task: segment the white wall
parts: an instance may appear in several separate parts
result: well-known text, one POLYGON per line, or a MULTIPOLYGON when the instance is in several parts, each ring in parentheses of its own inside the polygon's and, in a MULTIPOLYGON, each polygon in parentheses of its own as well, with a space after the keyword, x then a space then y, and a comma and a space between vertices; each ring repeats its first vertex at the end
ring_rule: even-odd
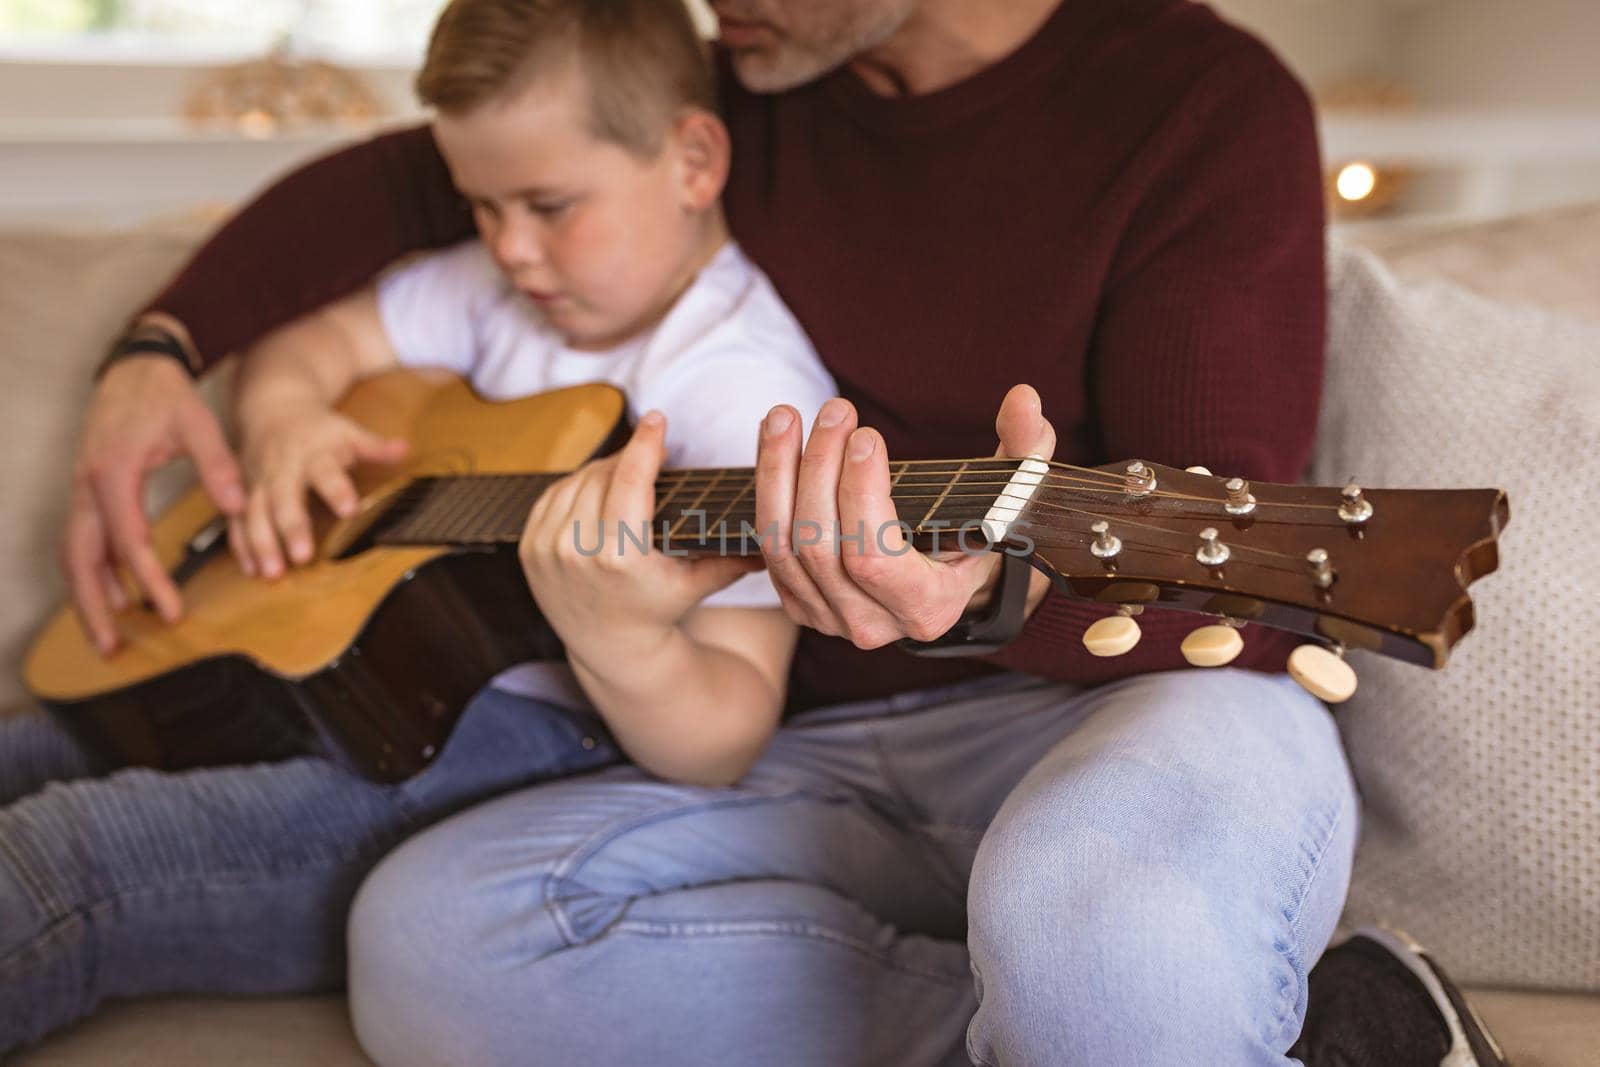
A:
POLYGON ((1452 0, 1401 11, 1395 25, 1396 42, 1405 80, 1423 102, 1487 108, 1511 107, 1593 111, 1600 108, 1600 3, 1595 0, 1452 0))
POLYGON ((85 228, 126 225, 201 208, 209 212, 247 198, 296 165, 384 125, 414 121, 421 117, 410 92, 410 72, 389 67, 357 71, 390 115, 379 125, 352 129, 318 129, 259 140, 224 131, 195 131, 180 119, 185 97, 207 68, 128 60, 114 64, 30 60, 0 63, 0 222, 85 228))
POLYGON ((1311 2, 1307 0, 1210 0, 1210 6, 1225 18, 1245 28, 1266 41, 1304 82, 1314 88, 1388 69, 1395 59, 1394 4, 1391 0, 1340 0, 1336 2, 1311 2))
MULTIPOLYGON (((37 60, 0 60, 0 120, 15 119, 136 117, 140 118, 175 117, 181 113, 183 99, 209 68, 201 64, 174 65, 151 60, 108 63, 37 60)), ((358 69, 359 75, 381 103, 395 112, 414 112, 416 108, 410 87, 411 72, 393 67, 358 69)))

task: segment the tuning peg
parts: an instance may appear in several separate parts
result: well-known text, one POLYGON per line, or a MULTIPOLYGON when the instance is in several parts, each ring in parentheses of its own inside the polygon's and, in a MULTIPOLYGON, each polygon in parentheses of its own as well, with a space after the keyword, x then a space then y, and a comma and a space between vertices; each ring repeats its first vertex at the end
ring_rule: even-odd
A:
POLYGON ((1357 678, 1354 671, 1342 657, 1342 651, 1336 653, 1314 643, 1297 647, 1289 656, 1287 672, 1311 694, 1328 703, 1340 703, 1351 698, 1357 687, 1357 678))
POLYGON ((1223 666, 1233 661, 1243 649, 1243 640, 1236 625, 1230 625, 1225 622, 1200 627, 1193 631, 1185 638, 1180 647, 1184 657, 1191 665, 1199 667, 1214 667, 1223 666))
POLYGON ((1339 516, 1347 525, 1358 526, 1365 524, 1373 516, 1374 508, 1370 501, 1365 498, 1364 491, 1352 477, 1341 491, 1341 501, 1338 511, 1339 516))
POLYGON ((1231 556, 1231 551, 1227 545, 1219 540, 1219 534, 1215 527, 1207 527, 1198 533, 1202 544, 1195 554, 1196 559, 1205 566, 1215 568, 1223 566, 1231 556))
POLYGON ((1236 516, 1244 516, 1254 511, 1257 503, 1256 498, 1250 493, 1248 481, 1235 477, 1227 480, 1223 485, 1230 496, 1223 507, 1228 514, 1236 516))
POLYGON ((1131 495, 1142 496, 1151 494, 1157 487, 1157 480, 1155 471, 1141 461, 1135 460, 1127 465, 1124 478, 1126 492, 1131 495))
POLYGON ((1090 546, 1091 554, 1100 559, 1105 560, 1114 559, 1122 550, 1122 540, 1109 532, 1109 523, 1104 520, 1099 520, 1091 524, 1090 530, 1097 536, 1090 546))
POLYGON ((1186 472, 1201 475, 1211 476, 1212 472, 1207 468, 1203 466, 1196 465, 1185 468, 1186 472))
POLYGON ((1118 614, 1098 620, 1087 628, 1082 639, 1085 646, 1091 654, 1101 657, 1112 657, 1124 654, 1137 645, 1142 635, 1141 629, 1132 616, 1142 610, 1138 605, 1124 605, 1118 609, 1118 614))

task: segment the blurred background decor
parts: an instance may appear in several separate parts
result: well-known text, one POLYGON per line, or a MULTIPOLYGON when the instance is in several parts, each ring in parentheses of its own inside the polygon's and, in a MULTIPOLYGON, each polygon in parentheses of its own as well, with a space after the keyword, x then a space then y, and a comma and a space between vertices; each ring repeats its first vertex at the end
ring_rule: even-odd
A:
POLYGON ((250 137, 269 137, 286 128, 331 124, 363 129, 381 116, 383 108, 358 74, 323 60, 297 60, 284 44, 263 58, 225 67, 205 75, 183 102, 184 117, 199 127, 229 126, 250 137))
POLYGON ((1600 4, 1590 0, 1212 0, 1214 8, 1271 44, 1317 98, 1324 157, 1335 185, 1342 174, 1352 192, 1362 191, 1368 176, 1351 164, 1371 167, 1372 189, 1366 198, 1335 200, 1335 229, 1362 236, 1381 230, 1463 224, 1576 205, 1600 199, 1600 92, 1593 72, 1600 49, 1600 4))
MULTIPOLYGON (((1336 221, 1372 217, 1393 209, 1400 203, 1412 177, 1411 171, 1403 165, 1371 159, 1346 157, 1324 159, 1330 217, 1336 221)), ((1342 118, 1390 118, 1404 116, 1413 110, 1414 102, 1410 93, 1400 84, 1369 79, 1350 79, 1316 91, 1315 104, 1324 123, 1342 118)))
POLYGON ((442 0, 0 0, 0 221, 88 228, 129 225, 194 213, 198 208, 213 218, 298 163, 392 123, 419 120, 409 83, 442 0))

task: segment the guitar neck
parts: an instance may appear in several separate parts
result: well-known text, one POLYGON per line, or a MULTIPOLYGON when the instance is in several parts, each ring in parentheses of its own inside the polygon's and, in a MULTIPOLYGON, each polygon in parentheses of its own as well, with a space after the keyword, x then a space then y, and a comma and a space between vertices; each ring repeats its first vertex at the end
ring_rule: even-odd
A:
MULTIPOLYGON (((375 542, 388 545, 514 545, 519 541, 532 505, 563 473, 431 475, 415 479, 393 499, 373 537, 375 542)), ((759 553, 761 536, 755 510, 754 471, 750 468, 691 468, 662 471, 655 484, 656 509, 646 529, 637 524, 619 531, 577 530, 580 547, 589 550, 606 543, 652 544, 656 548, 742 555, 759 553)), ((974 459, 896 462, 890 465, 891 493, 898 517, 913 537, 985 522, 994 512, 1018 468, 1016 460, 974 459)))

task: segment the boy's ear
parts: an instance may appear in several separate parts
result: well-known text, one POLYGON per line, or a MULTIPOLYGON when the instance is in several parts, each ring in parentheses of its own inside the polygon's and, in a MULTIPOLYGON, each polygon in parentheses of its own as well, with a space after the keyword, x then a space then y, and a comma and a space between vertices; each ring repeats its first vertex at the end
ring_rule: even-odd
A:
POLYGON ((722 193, 730 163, 730 144, 727 129, 717 116, 703 109, 691 108, 685 110, 676 121, 672 136, 677 147, 680 188, 685 209, 695 211, 706 210, 715 204, 722 193))

